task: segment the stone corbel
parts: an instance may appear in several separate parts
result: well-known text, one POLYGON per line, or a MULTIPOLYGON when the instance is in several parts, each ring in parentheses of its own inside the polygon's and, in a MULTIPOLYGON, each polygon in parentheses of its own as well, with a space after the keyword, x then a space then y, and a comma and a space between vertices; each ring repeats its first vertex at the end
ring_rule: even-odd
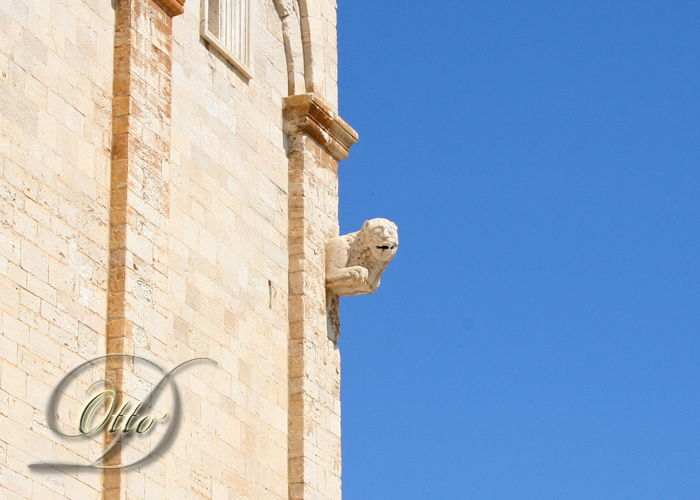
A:
POLYGON ((331 110, 329 106, 313 94, 300 94, 285 98, 283 111, 284 125, 284 132, 290 135, 301 134, 306 134, 312 138, 332 156, 337 161, 347 158, 349 149, 359 138, 357 132, 331 110))
POLYGON ((348 296, 373 293, 380 286, 380 277, 397 252, 399 242, 397 226, 387 219, 377 218, 366 221, 360 231, 332 238, 326 244, 326 288, 338 296, 348 296))
POLYGON ((157 0, 157 3, 159 3, 170 17, 174 17, 183 13, 185 0, 157 0))

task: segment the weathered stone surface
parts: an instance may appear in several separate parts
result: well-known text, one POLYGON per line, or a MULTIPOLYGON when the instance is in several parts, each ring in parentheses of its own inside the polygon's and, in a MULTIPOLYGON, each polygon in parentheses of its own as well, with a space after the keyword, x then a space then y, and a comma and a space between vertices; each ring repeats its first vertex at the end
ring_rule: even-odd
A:
POLYGON ((328 241, 326 248, 326 285, 330 291, 339 296, 347 296, 373 293, 378 287, 380 283, 380 277, 397 252, 399 242, 398 237, 398 229, 394 223, 385 219, 377 218, 366 221, 360 231, 333 238, 328 241))
MULTIPOLYGON (((172 13, 164 9, 168 3, 149 0, 119 0, 116 5, 114 61, 113 135, 112 142, 110 252, 106 354, 138 354, 163 363, 163 351, 156 348, 159 342, 168 338, 168 315, 170 307, 168 296, 168 239, 166 231, 170 210, 169 171, 171 124, 172 13)), ((136 386, 129 359, 120 356, 107 359, 106 377, 113 381, 123 400, 143 398, 132 387, 136 386)), ((123 499, 129 496, 129 472, 121 469, 106 469, 103 474, 103 492, 105 499, 123 499)), ((118 451, 108 456, 105 465, 116 466, 130 461, 124 447, 120 445, 118 451)), ((115 436, 105 430, 105 444, 110 445, 115 436)), ((151 473, 162 473, 162 464, 153 464, 151 473)))
POLYGON ((333 321, 328 318, 337 318, 337 300, 328 297, 324 285, 325 241, 338 233, 338 198, 337 163, 315 140, 305 134, 290 135, 289 188, 290 192, 289 259, 290 271, 289 284, 290 332, 289 355, 289 494, 291 500, 307 500, 319 498, 337 500, 341 498, 341 454, 340 427, 331 424, 340 420, 340 352, 334 340, 333 321))
POLYGON ((184 8, 185 0, 157 0, 158 3, 162 5, 167 14, 173 17, 181 14, 184 12, 184 8))
MULTIPOLYGON (((343 120, 324 102, 313 94, 301 94, 285 98, 284 103, 284 131, 289 135, 305 134, 312 138, 329 154, 337 161, 347 158, 349 149, 358 139, 358 133, 343 120)), ((327 161, 329 168, 337 169, 337 163, 327 161)))
MULTIPOLYGON (((325 287, 325 242, 338 234, 337 165, 358 136, 337 114, 335 22, 335 0, 256 2, 252 14, 254 76, 246 80, 200 38, 200 2, 176 0, 49 0, 36 2, 0 0, 0 352, 0 497, 74 499, 230 498, 245 499, 341 499, 340 362, 338 347, 338 298, 325 287), (136 353, 170 367, 196 356, 208 356, 220 362, 177 375, 183 398, 183 427, 172 448, 152 464, 138 469, 97 474, 42 472, 27 469, 26 462, 47 459, 86 461, 101 454, 106 440, 100 434, 82 444, 50 434, 43 413, 51 386, 69 369, 86 359, 107 353, 136 353)), ((137 395, 142 383, 130 362, 110 363, 108 375, 126 395, 137 395)), ((79 409, 87 386, 81 384, 66 400, 79 409)))
MULTIPOLYGON (((49 431, 44 413, 47 396, 65 368, 105 351, 108 268, 109 255, 111 115, 114 29, 114 13, 108 2, 30 2, 13 0, 0 3, 0 498, 73 499, 97 500, 103 496, 100 474, 80 475, 45 473, 27 468, 28 462, 44 459, 68 458, 82 461, 99 452, 103 445, 101 435, 75 444, 55 437, 49 431)), ((76 403, 81 394, 74 393, 65 398, 68 404, 76 403)))

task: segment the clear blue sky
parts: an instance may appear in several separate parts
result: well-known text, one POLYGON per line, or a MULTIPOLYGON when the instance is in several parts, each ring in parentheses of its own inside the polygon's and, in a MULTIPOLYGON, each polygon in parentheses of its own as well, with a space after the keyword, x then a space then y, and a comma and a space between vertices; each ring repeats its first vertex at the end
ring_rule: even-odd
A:
POLYGON ((547 500, 700 500, 700 3, 696 1, 393 1, 339 0, 340 113, 361 135, 340 167, 341 232, 357 231, 365 219, 384 216, 399 224, 400 248, 375 295, 341 299, 344 500, 547 500))

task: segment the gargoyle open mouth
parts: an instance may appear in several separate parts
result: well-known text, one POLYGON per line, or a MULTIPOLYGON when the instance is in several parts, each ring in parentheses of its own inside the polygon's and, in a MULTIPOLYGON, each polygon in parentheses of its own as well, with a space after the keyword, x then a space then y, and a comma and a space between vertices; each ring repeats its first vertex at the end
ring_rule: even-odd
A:
POLYGON ((378 244, 377 249, 384 250, 393 250, 397 247, 396 243, 392 242, 385 242, 381 245, 379 245, 378 244))

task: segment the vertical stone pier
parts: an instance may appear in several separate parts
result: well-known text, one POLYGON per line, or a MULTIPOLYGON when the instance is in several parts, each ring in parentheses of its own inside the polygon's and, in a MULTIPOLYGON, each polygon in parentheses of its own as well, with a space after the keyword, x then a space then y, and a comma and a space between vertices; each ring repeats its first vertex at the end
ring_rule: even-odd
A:
MULTIPOLYGON (((168 184, 170 164, 172 32, 172 16, 183 13, 183 3, 176 0, 117 0, 114 55, 113 137, 112 141, 107 342, 107 354, 145 354, 150 358, 164 357, 168 334, 168 237, 166 231, 169 208, 168 184)), ((126 498, 125 475, 121 469, 106 469, 103 476, 103 492, 106 500, 126 498)), ((107 378, 113 380, 119 391, 128 392, 129 384, 124 369, 130 358, 116 357, 108 359, 107 378)), ((107 458, 106 465, 118 465, 121 461, 121 454, 118 450, 107 458)), ((112 435, 105 433, 106 444, 110 443, 112 435)))
POLYGON ((327 239, 339 235, 337 162, 347 157, 349 147, 358 140, 357 133, 314 94, 303 94, 286 98, 284 104, 285 131, 289 137, 289 271, 290 351, 289 462, 290 500, 341 500, 340 356, 336 342, 339 333, 338 314, 338 298, 325 290, 325 247, 327 239))

